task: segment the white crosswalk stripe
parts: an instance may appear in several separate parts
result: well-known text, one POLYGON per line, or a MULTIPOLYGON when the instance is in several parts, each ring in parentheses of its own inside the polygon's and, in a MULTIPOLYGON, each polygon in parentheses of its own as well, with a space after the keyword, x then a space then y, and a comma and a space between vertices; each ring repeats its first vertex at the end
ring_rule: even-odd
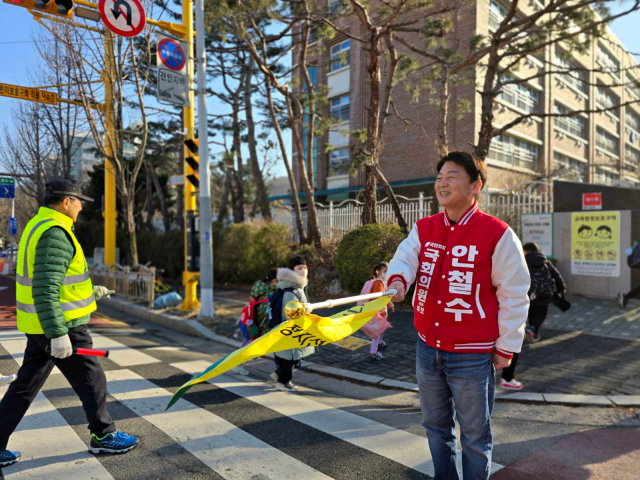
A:
MULTIPOLYGON (((113 478, 97 459, 87 451, 87 446, 40 391, 18 428, 11 437, 11 449, 22 452, 22 460, 16 464, 1 469, 6 480, 40 479, 53 480, 86 479, 105 480, 113 478)), ((8 387, 3 387, 0 391, 1 398, 8 387)))
POLYGON ((167 412, 163 412, 172 394, 129 370, 106 371, 109 384, 109 393, 132 410, 163 431, 220 475, 229 480, 242 480, 251 478, 298 479, 326 479, 330 478, 254 437, 217 416, 186 401, 182 401, 167 412))
MULTIPOLYGON (((0 342, 2 345, 14 359, 17 363, 21 365, 24 357, 24 353, 27 343, 27 339, 24 333, 16 329, 14 330, 0 330, 0 342)), ((56 367, 54 367, 51 373, 54 374, 61 374, 60 370, 56 367)))

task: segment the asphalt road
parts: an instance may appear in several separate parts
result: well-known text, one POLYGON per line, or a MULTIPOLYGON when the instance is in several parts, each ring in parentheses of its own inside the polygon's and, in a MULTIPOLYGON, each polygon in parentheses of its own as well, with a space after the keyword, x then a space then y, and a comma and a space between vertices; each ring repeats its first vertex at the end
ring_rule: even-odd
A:
MULTIPOLYGON (((111 357, 101 360, 109 381, 109 410, 120 430, 141 437, 141 446, 123 456, 94 456, 86 452, 89 437, 81 404, 62 375, 54 371, 11 441, 9 448, 22 451, 23 461, 2 470, 0 478, 15 479, 232 479, 428 479, 433 470, 421 420, 417 394, 395 390, 372 388, 299 370, 293 380, 301 388, 297 394, 275 391, 267 376, 274 370, 270 359, 259 359, 247 364, 250 376, 226 375, 194 388, 169 412, 163 410, 172 393, 189 378, 231 350, 225 346, 187 336, 103 308, 91 324, 96 348, 110 348, 111 357)), ((631 409, 565 407, 497 403, 493 419, 495 445, 493 465, 495 479, 636 479, 640 460, 640 417, 631 409)), ((0 332, 0 373, 16 373, 26 340, 5 321, 0 332)))

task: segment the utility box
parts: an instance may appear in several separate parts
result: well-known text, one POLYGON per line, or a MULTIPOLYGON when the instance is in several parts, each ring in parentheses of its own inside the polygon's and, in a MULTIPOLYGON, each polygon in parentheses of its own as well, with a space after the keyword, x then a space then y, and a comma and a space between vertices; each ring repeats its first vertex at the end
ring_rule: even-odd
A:
POLYGON ((187 234, 186 238, 187 244, 187 270, 191 272, 199 272, 200 264, 200 252, 199 229, 199 215, 193 211, 187 211, 187 234))

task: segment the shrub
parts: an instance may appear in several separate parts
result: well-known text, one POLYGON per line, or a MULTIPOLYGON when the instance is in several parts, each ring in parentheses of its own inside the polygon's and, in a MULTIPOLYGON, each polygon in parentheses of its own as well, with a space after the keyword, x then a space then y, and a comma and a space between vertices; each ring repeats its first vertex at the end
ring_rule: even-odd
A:
POLYGON ((371 270, 377 264, 391 259, 400 242, 404 239, 404 235, 398 225, 374 224, 368 224, 360 227, 348 233, 339 244, 335 264, 341 283, 346 290, 353 293, 359 293, 364 283, 371 278, 371 270))
POLYGON ((214 259, 215 280, 236 283, 251 284, 268 273, 269 269, 285 265, 290 253, 288 242, 290 235, 287 225, 273 223, 244 223, 231 225, 220 234, 214 235, 216 257, 214 259))

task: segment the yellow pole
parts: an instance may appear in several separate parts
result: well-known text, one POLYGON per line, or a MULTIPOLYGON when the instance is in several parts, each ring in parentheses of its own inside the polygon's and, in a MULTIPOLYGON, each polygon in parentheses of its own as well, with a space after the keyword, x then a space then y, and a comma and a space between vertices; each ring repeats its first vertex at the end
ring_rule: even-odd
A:
MULTIPOLYGON (((185 266, 183 274, 183 284, 185 287, 185 297, 180 309, 189 311, 196 309, 200 306, 197 296, 198 273, 188 271, 187 253, 188 249, 187 240, 187 230, 188 212, 195 212, 196 206, 195 187, 187 180, 186 175, 198 173, 191 169, 185 161, 184 164, 184 219, 185 223, 184 234, 184 256, 185 266)), ((194 84, 193 65, 193 61, 188 61, 189 107, 184 108, 183 121, 187 138, 193 138, 195 133, 195 101, 193 89, 194 84)), ((184 0, 182 4, 182 23, 185 30, 184 40, 188 43, 188 49, 187 53, 189 57, 193 57, 193 35, 194 31, 193 18, 193 0, 184 0)), ((183 146, 185 158, 189 155, 187 148, 183 146)))
MULTIPOLYGON (((106 266, 113 266, 116 262, 116 190, 116 173, 114 163, 108 159, 105 162, 105 179, 104 210, 103 214, 105 222, 104 229, 104 261, 106 266)), ((114 57, 113 35, 109 30, 105 30, 105 67, 103 73, 105 96, 104 108, 105 120, 105 149, 108 158, 113 158, 115 151, 114 145, 115 137, 115 114, 113 100, 113 72, 112 68, 114 57)))

